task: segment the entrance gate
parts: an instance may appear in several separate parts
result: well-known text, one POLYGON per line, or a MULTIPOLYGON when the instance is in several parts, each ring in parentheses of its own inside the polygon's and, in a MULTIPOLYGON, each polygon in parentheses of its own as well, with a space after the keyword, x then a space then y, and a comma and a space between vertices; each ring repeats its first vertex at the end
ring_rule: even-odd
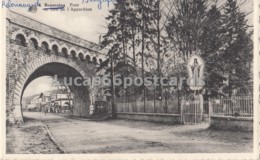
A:
POLYGON ((186 102, 182 103, 181 110, 181 120, 183 124, 200 124, 202 122, 203 106, 202 108, 199 101, 189 101, 191 102, 186 102))

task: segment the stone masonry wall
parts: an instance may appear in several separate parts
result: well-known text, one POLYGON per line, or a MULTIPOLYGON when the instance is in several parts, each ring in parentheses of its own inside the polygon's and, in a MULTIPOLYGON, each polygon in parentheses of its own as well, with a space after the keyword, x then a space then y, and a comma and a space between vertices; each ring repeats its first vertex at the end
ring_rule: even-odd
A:
POLYGON ((247 131, 253 131, 253 118, 243 117, 223 117, 211 116, 210 119, 210 127, 218 129, 229 130, 247 131))
POLYGON ((21 27, 22 26, 29 29, 31 32, 38 33, 42 33, 46 36, 52 37, 61 41, 70 43, 71 44, 75 47, 84 48, 93 52, 90 54, 98 54, 103 54, 99 46, 99 45, 96 44, 80 38, 55 28, 42 23, 29 18, 14 12, 10 11, 8 13, 8 19, 10 19, 13 24, 16 24, 20 26, 21 27))

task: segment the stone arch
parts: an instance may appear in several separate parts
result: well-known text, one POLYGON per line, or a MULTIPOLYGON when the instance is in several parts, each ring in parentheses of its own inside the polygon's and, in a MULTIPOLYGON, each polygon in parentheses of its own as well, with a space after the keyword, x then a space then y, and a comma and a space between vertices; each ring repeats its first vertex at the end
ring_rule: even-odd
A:
POLYGON ((86 48, 85 51, 82 53, 84 53, 84 57, 85 57, 90 54, 88 50, 86 48))
POLYGON ((28 41, 28 40, 25 32, 21 29, 18 30, 12 33, 11 38, 13 40, 15 40, 17 35, 21 34, 22 35, 23 35, 25 39, 25 42, 27 45, 28 41))
POLYGON ((103 61, 100 55, 97 54, 96 57, 97 64, 101 64, 103 61))
POLYGON ((58 55, 60 51, 58 50, 60 50, 58 46, 59 45, 54 44, 52 46, 51 44, 51 49, 54 54, 58 55))
POLYGON ((42 42, 46 42, 50 47, 51 44, 49 40, 50 39, 45 38, 41 38, 43 39, 40 39, 39 44, 42 44, 42 42))
POLYGON ((64 46, 61 50, 62 56, 66 57, 67 59, 69 56, 68 49, 65 47, 64 46))
POLYGON ((32 39, 32 38, 36 40, 39 45, 40 41, 38 37, 34 34, 30 34, 27 38, 29 44, 30 39, 32 39))
POLYGON ((97 58, 95 57, 92 58, 93 63, 97 64, 97 58))
POLYGON ((36 49, 38 49, 39 45, 39 43, 37 42, 40 42, 36 40, 38 39, 36 39, 32 37, 32 38, 29 39, 28 47, 29 46, 30 46, 36 49))
POLYGON ((84 50, 80 49, 77 51, 79 57, 80 52, 83 56, 84 61, 85 60, 86 52, 85 54, 84 50))
POLYGON ((51 50, 50 47, 49 43, 45 41, 42 41, 40 47, 41 45, 41 47, 45 52, 49 52, 51 50))
MULTIPOLYGON (((76 57, 78 57, 78 53, 76 49, 73 47, 72 46, 69 50, 70 55, 72 51, 74 51, 76 55, 76 57)), ((72 56, 72 55, 71 54, 71 56, 72 56)))
POLYGON ((86 60, 87 62, 91 62, 91 56, 90 55, 86 55, 86 60))
POLYGON ((70 50, 70 55, 72 58, 73 59, 78 59, 78 58, 77 54, 75 50, 70 50))
POLYGON ((81 49, 77 50, 77 53, 83 53, 81 54, 85 55, 84 51, 81 49))
POLYGON ((83 53, 80 52, 78 55, 79 60, 81 61, 85 61, 85 59, 83 53))
POLYGON ((50 45, 50 46, 52 49, 54 45, 57 46, 58 50, 57 51, 58 53, 61 52, 61 49, 59 44, 55 41, 53 41, 50 45))
MULTIPOLYGON (((57 63, 65 65, 72 68, 77 71, 80 75, 82 77, 88 77, 87 73, 74 61, 69 61, 65 58, 63 57, 59 57, 52 55, 51 55, 47 57, 46 56, 42 56, 34 61, 31 62, 26 65, 25 68, 21 69, 20 75, 19 76, 16 82, 14 89, 12 100, 12 105, 15 110, 14 115, 17 120, 19 120, 19 116, 21 119, 20 119, 22 122, 22 115, 21 106, 23 93, 30 77, 35 71, 45 65, 48 65, 52 63, 57 63)), ((90 105, 93 105, 92 96, 91 98, 92 91, 91 87, 88 87, 89 91, 88 99, 90 104, 86 107, 90 107, 90 105)), ((91 108, 86 108, 89 109, 91 108)))
POLYGON ((61 53, 62 51, 62 49, 65 48, 66 48, 66 49, 68 52, 68 56, 70 56, 70 51, 67 45, 66 44, 62 44, 60 47, 61 53))
POLYGON ((25 35, 19 34, 17 34, 15 38, 16 43, 17 43, 22 46, 26 47, 26 43, 27 45, 26 40, 24 36, 25 35))
POLYGON ((27 38, 28 42, 28 47, 30 45, 34 45, 31 47, 35 47, 33 48, 38 49, 40 41, 36 35, 34 34, 30 34, 27 38))
POLYGON ((99 63, 100 65, 104 62, 103 61, 100 57, 99 59, 99 63))

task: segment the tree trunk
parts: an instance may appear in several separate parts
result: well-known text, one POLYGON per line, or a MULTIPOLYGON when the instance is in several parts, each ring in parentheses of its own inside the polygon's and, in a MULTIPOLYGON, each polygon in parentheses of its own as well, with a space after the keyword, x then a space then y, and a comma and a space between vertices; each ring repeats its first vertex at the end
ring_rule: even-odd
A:
MULTIPOLYGON (((144 43, 145 39, 144 40, 145 21, 144 14, 145 14, 143 10, 142 15, 143 18, 142 23, 142 40, 141 55, 141 59, 142 63, 141 61, 142 67, 142 78, 144 81, 144 47, 145 43, 144 45, 145 41, 144 43)), ((143 82, 142 88, 144 99, 144 113, 146 109, 145 108, 145 104, 146 106, 145 101, 145 95, 146 97, 145 92, 145 87, 143 82)))

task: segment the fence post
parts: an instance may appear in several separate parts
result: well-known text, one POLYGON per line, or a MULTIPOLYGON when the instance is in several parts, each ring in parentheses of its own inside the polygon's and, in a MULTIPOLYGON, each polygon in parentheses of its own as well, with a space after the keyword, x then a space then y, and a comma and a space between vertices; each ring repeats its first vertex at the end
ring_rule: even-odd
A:
POLYGON ((204 105, 204 99, 202 94, 199 94, 199 99, 200 97, 199 102, 199 109, 200 119, 200 123, 202 123, 203 119, 204 105))
POLYGON ((183 112, 184 104, 184 100, 181 100, 180 111, 180 118, 181 124, 184 124, 183 112))
POLYGON ((213 114, 213 100, 209 98, 208 100, 209 108, 209 122, 211 125, 211 117, 213 114))

